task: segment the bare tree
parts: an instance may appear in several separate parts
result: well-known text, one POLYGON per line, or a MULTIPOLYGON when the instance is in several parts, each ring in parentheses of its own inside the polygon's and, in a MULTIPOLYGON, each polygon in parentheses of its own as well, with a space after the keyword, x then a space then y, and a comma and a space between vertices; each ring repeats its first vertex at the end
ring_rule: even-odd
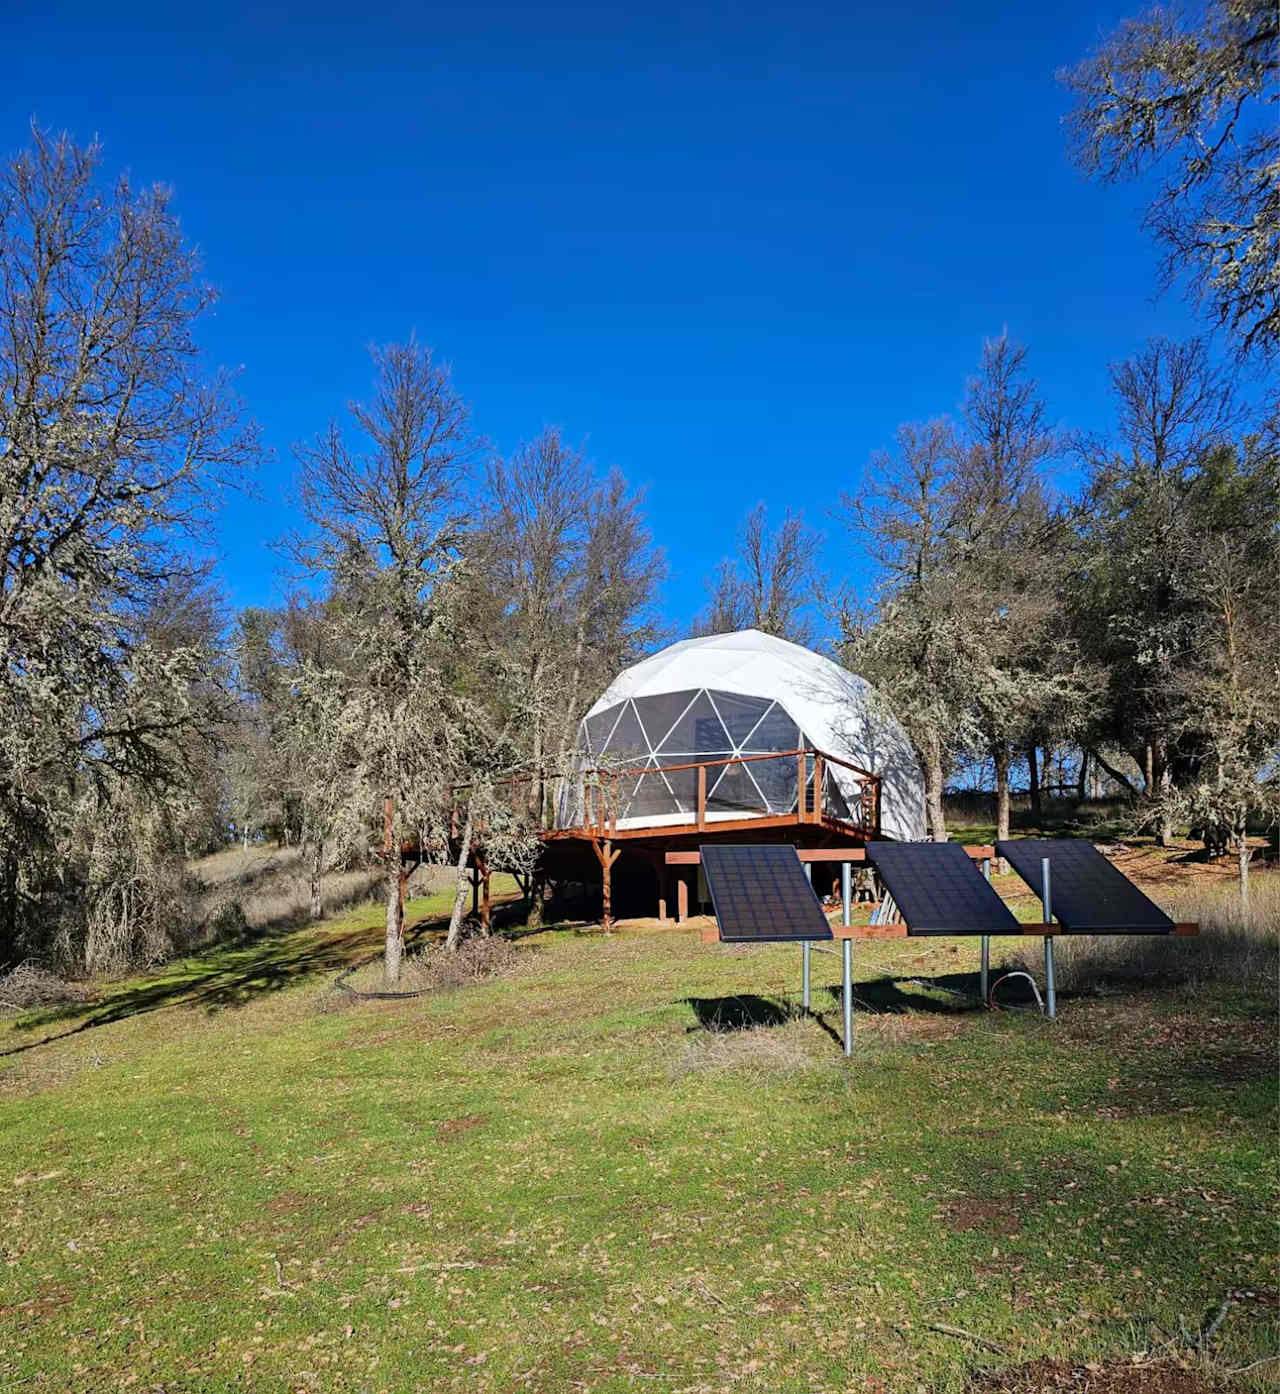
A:
POLYGON ((194 331, 213 301, 193 251, 184 244, 166 190, 101 182, 99 149, 34 129, 32 147, 11 162, 0 177, 0 838, 3 887, 0 891, 0 957, 31 946, 75 899, 75 877, 65 865, 73 806, 89 786, 97 799, 175 787, 184 781, 184 752, 208 715, 196 698, 209 656, 201 645, 150 643, 140 618, 166 588, 193 574, 189 550, 201 541, 217 486, 252 457, 256 444, 224 377, 204 370, 194 331))
POLYGON ((593 480, 591 468, 582 452, 565 446, 558 429, 548 429, 535 440, 518 448, 509 461, 491 461, 488 472, 488 516, 483 545, 485 581, 495 602, 497 638, 528 717, 530 762, 535 773, 533 788, 537 819, 544 820, 549 758, 560 730, 565 685, 572 665, 574 608, 586 551, 593 480))
POLYGON ((973 689, 984 662, 966 606, 962 570, 965 508, 957 470, 962 445, 949 422, 938 420, 898 428, 896 449, 873 456, 864 492, 842 498, 849 528, 880 565, 880 586, 874 609, 849 600, 842 608, 840 649, 843 661, 870 679, 883 692, 908 733, 924 771, 928 828, 933 841, 947 839, 943 795, 947 771, 957 753, 973 749, 981 738, 974 719, 973 689))
POLYGON ((302 683, 324 740, 335 799, 334 835, 365 847, 381 833, 386 870, 385 976, 389 984, 398 981, 403 950, 401 847, 428 825, 438 830, 452 785, 466 773, 466 734, 441 666, 449 614, 439 596, 461 553, 468 505, 465 489, 482 450, 447 370, 427 349, 413 342, 374 349, 375 391, 371 403, 350 405, 353 429, 349 438, 334 424, 312 443, 298 447, 300 501, 310 531, 294 542, 293 553, 308 571, 327 580, 333 594, 332 620, 351 659, 342 669, 311 667, 302 683))
POLYGON ((1280 347, 1280 126, 1274 109, 1280 97, 1280 10, 1274 0, 1211 0, 1187 23, 1173 7, 1158 7, 1122 24, 1085 62, 1062 75, 1077 100, 1068 123, 1078 160, 1085 171, 1109 181, 1159 174, 1161 188, 1148 210, 1146 223, 1167 250, 1166 281, 1184 272, 1217 321, 1229 329, 1243 354, 1255 350, 1270 358, 1280 347))
POLYGON ((696 633, 721 633, 751 627, 803 644, 813 643, 813 626, 806 612, 814 603, 821 585, 818 559, 821 537, 804 523, 802 515, 787 511, 777 529, 769 529, 767 507, 762 501, 746 517, 740 531, 737 556, 721 562, 714 581, 707 586, 712 596, 708 607, 694 624, 696 633))
POLYGON ((1048 733, 1066 734, 1082 697, 1084 676, 1057 620, 1062 586, 1061 521, 1053 517, 1045 499, 1039 472, 1060 447, 1026 365, 1026 349, 1004 334, 985 343, 978 372, 967 384, 964 410, 967 438, 957 460, 958 530, 963 539, 962 554, 956 559, 976 642, 986 659, 972 690, 978 719, 995 770, 997 839, 1008 838, 1010 831, 1010 769, 1016 751, 1025 751, 1034 789, 1036 774, 1036 743, 1048 733))

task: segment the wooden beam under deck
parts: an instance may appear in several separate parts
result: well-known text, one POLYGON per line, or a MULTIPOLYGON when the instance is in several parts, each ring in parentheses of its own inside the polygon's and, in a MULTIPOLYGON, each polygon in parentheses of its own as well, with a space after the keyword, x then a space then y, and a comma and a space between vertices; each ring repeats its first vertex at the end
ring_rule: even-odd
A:
MULTIPOLYGON (((853 848, 796 848, 800 862, 865 862, 867 858, 865 847, 853 848)), ((700 852, 696 850, 666 851, 665 857, 667 865, 700 865, 700 852)), ((965 847, 966 853, 974 860, 995 859, 995 848, 989 845, 974 845, 965 847)))

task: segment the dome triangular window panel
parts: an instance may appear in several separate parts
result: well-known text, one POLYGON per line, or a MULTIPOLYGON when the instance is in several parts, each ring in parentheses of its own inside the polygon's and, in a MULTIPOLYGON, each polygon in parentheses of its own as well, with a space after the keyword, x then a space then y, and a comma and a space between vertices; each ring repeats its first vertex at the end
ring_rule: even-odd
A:
POLYGON ((709 695, 728 732, 734 748, 739 748, 767 711, 771 704, 767 698, 756 698, 712 690, 709 695))
MULTIPOLYGON (((698 777, 697 768, 677 769, 664 768, 664 778, 671 791, 679 811, 685 813, 693 813, 696 809, 698 777)), ((660 762, 664 766, 684 763, 684 757, 676 756, 664 757, 660 762)))
POLYGON ((708 795, 707 806, 709 811, 720 812, 737 811, 745 813, 758 814, 766 812, 767 808, 763 795, 748 772, 750 767, 738 763, 727 767, 708 795))
POLYGON ((667 734, 698 695, 694 689, 680 692, 657 694, 636 699, 634 705, 648 738, 649 748, 654 751, 658 750, 667 734))
POLYGON ((612 733, 604 750, 608 765, 614 768, 624 767, 628 764, 638 766, 645 764, 650 753, 643 729, 632 704, 628 702, 612 733))
POLYGON ((631 799, 626 816, 636 818, 652 818, 680 812, 677 800, 662 772, 642 774, 631 799))
POLYGON ((783 756, 776 759, 752 761, 749 767, 753 778, 767 801, 769 812, 773 814, 784 814, 795 809, 797 802, 797 783, 798 765, 796 756, 783 756))
POLYGON ((742 747, 745 752, 795 751, 804 743, 799 729, 783 708, 775 704, 748 735, 742 747))
POLYGON ((592 754, 599 755, 607 744, 609 737, 622 713, 622 705, 609 708, 586 719, 583 724, 589 749, 592 754))
POLYGON ((693 702, 680 717, 659 748, 661 752, 699 756, 731 753, 733 748, 728 735, 707 693, 701 691, 693 702))

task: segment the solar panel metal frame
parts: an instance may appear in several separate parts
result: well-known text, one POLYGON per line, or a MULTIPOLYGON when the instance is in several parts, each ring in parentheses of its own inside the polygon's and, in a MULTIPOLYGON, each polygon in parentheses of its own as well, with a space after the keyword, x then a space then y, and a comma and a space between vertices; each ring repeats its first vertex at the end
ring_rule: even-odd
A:
POLYGON ((1019 933, 1018 921, 960 844, 951 842, 875 842, 867 844, 866 853, 896 904, 910 936, 947 935, 1007 935, 1019 933))
POLYGON ((792 844, 734 844, 705 844, 700 847, 701 862, 712 902, 722 943, 797 942, 831 940, 834 933, 792 844), (789 928, 779 931, 777 924, 785 923, 789 928))
POLYGON ((1050 862, 1051 911, 1064 930, 1071 933, 1171 933, 1175 922, 1090 842, 1080 839, 1012 839, 996 843, 997 854, 1005 858, 1036 895, 1042 897, 1041 862, 1047 856, 1050 862))

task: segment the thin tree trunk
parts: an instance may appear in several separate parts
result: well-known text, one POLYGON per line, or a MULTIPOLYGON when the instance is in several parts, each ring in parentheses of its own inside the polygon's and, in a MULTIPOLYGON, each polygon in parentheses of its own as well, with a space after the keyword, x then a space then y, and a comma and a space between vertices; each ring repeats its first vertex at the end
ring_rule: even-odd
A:
POLYGON ((1160 800, 1157 836, 1157 846, 1168 847, 1173 839, 1173 819, 1170 798, 1172 790, 1172 773, 1166 763, 1160 771, 1160 800))
POLYGON ((1030 809, 1033 820, 1038 824, 1042 818, 1043 812, 1039 773, 1038 750, 1034 741, 1026 748, 1026 757, 1028 765, 1028 782, 1030 809))
POLYGON ((398 856, 388 855, 386 869, 387 876, 384 975, 387 986, 393 986, 399 981, 403 954, 403 903, 401 897, 402 882, 398 856))
POLYGON ((945 813, 943 807, 943 790, 944 778, 941 754, 941 743, 936 734, 929 738, 926 749, 925 774, 926 811, 929 836, 932 841, 939 842, 946 841, 945 813))
POLYGON ((1083 804, 1086 800, 1088 794, 1089 756, 1087 749, 1081 748, 1077 785, 1077 804, 1083 804))
POLYGON ((543 919, 544 883, 540 872, 536 870, 531 873, 529 883, 529 909, 526 922, 528 928, 541 928, 543 919))
POLYGON ((1249 878, 1250 856, 1247 838, 1247 824, 1245 811, 1241 810, 1238 815, 1236 834, 1240 897, 1242 910, 1247 915, 1250 908, 1250 889, 1249 878))
POLYGON ((1011 759, 1009 747, 1002 742, 998 742, 993 749, 996 789, 996 840, 1007 840, 1010 836, 1011 803, 1009 777, 1011 759))
POLYGON ((323 841, 316 836, 312 841, 312 855, 310 873, 310 918, 314 922, 323 918, 324 908, 322 889, 323 841))
POLYGON ((455 885, 455 894, 446 941, 446 948, 456 952, 461 940, 461 928, 466 898, 470 882, 467 872, 467 861, 469 853, 473 823, 472 803, 468 801, 456 864, 455 885))
POLYGON ((1137 791, 1128 777, 1110 763, 1095 749, 1090 749, 1087 753, 1104 772, 1123 789, 1128 798, 1133 799, 1137 797, 1137 791))

